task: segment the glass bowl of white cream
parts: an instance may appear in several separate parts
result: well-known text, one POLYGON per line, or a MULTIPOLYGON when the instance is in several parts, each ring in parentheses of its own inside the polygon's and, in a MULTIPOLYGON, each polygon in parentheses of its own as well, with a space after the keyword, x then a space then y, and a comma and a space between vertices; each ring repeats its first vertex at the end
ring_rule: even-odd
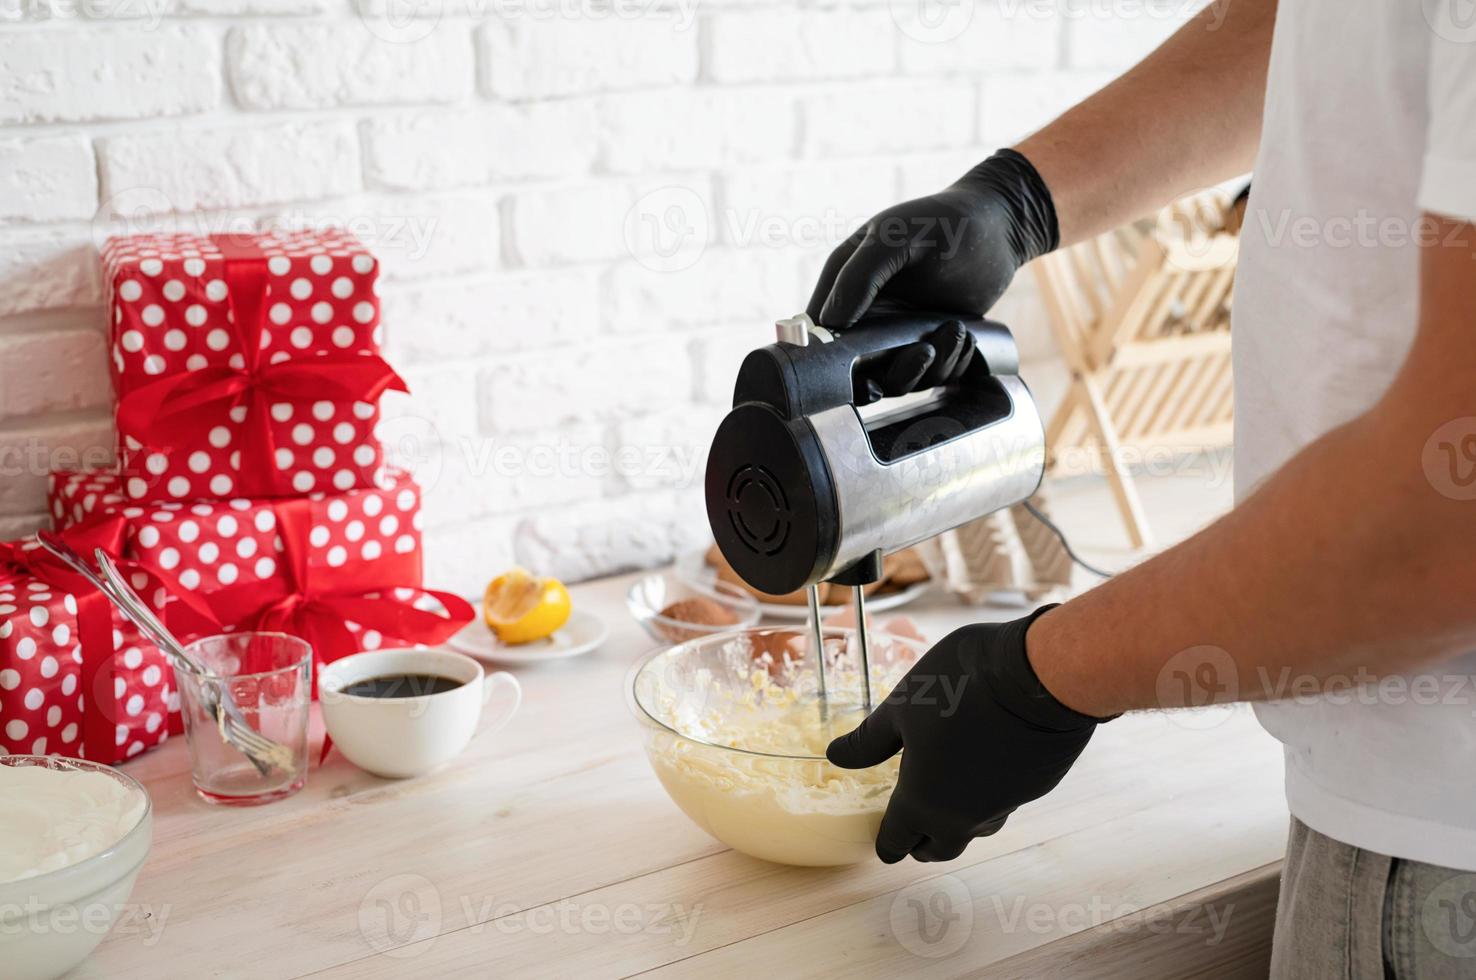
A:
MULTIPOLYGON (((832 866, 858 863, 873 858, 875 836, 896 780, 900 755, 867 770, 843 770, 827 762, 824 751, 830 740, 851 730, 864 716, 855 631, 825 628, 825 689, 822 697, 817 661, 804 629, 793 627, 756 627, 693 639, 649 654, 632 669, 627 688, 629 703, 641 727, 648 759, 664 788, 686 815, 713 836, 741 853, 785 865, 832 866)), ((869 637, 873 705, 880 702, 925 651, 922 643, 874 632, 869 637)))
POLYGON ((146 791, 135 779, 111 767, 76 759, 22 755, 0 756, 0 973, 10 980, 59 977, 84 960, 109 932, 126 905, 152 843, 152 804, 146 791))

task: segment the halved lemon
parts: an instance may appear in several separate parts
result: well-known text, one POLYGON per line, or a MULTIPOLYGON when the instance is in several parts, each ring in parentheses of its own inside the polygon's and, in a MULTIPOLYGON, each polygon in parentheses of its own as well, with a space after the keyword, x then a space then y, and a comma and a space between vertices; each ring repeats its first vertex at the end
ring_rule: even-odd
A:
POLYGON ((522 644, 547 638, 565 624, 571 614, 571 599, 565 586, 555 578, 536 578, 524 569, 514 569, 493 580, 488 586, 484 597, 483 612, 485 621, 503 643, 522 644))

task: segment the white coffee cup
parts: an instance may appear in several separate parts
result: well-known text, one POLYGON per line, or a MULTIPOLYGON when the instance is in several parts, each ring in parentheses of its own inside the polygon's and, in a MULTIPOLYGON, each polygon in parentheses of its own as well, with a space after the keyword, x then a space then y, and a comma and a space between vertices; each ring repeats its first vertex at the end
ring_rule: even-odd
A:
POLYGON ((480 733, 485 735, 503 728, 521 705, 521 687, 513 675, 501 671, 487 675, 478 661, 452 651, 420 649, 392 649, 354 654, 327 665, 320 673, 319 694, 328 735, 347 759, 367 772, 390 778, 406 778, 430 771, 461 753, 476 733, 483 709, 500 686, 510 692, 510 702, 498 719, 480 733), (460 683, 457 687, 442 692, 404 697, 377 698, 344 693, 344 689, 360 681, 400 674, 439 676, 460 683))

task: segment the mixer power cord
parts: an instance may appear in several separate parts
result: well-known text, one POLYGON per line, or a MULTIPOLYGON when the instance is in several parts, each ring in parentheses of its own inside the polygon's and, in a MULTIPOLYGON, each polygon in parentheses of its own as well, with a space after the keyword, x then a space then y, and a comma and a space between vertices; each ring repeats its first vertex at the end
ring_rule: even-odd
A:
POLYGON ((1063 531, 1028 499, 1022 504, 1033 517, 1048 529, 1059 541, 1067 554, 1073 562, 1088 572, 1104 579, 1111 579, 1115 574, 1099 568, 1080 557, 1071 545, 1063 531))

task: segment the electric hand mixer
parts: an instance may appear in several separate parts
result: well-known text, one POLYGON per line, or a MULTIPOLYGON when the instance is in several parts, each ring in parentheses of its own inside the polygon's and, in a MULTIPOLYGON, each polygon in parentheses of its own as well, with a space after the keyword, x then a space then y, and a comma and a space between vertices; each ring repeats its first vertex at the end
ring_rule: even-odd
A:
POLYGON ((711 447, 704 482, 710 526, 723 556, 747 584, 770 595, 809 589, 810 639, 816 653, 820 703, 827 703, 817 583, 825 581, 854 587, 863 707, 872 709, 864 588, 881 577, 883 556, 1028 498, 1044 476, 1045 442, 1040 415, 1019 373, 1018 351, 1007 327, 980 317, 888 311, 867 316, 848 331, 831 333, 802 315, 778 323, 779 342, 752 351, 742 363, 735 388, 734 407, 719 426, 711 447), (974 359, 958 383, 858 409, 856 374, 926 336, 947 321, 961 321, 976 340, 974 359))

